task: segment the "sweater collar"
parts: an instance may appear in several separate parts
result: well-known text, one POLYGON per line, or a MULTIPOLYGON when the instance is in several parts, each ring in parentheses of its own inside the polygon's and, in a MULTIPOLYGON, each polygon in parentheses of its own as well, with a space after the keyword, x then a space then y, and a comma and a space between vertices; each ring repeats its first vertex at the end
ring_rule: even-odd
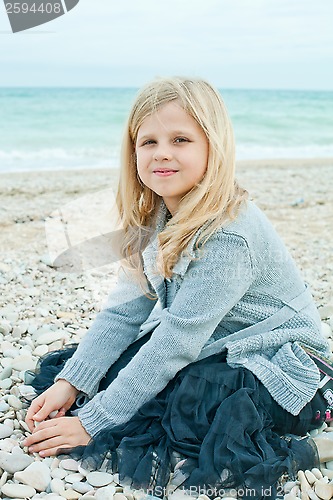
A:
MULTIPOLYGON (((157 212, 155 226, 155 230, 148 244, 142 253, 144 271, 147 278, 157 294, 163 305, 166 297, 165 281, 163 276, 159 274, 156 263, 158 254, 158 235, 164 228, 167 222, 168 210, 162 198, 162 200, 157 212)), ((194 235, 186 248, 181 254, 173 269, 173 273, 182 277, 184 276, 191 261, 191 257, 195 257, 195 253, 194 249, 197 238, 210 222, 208 221, 194 235)))

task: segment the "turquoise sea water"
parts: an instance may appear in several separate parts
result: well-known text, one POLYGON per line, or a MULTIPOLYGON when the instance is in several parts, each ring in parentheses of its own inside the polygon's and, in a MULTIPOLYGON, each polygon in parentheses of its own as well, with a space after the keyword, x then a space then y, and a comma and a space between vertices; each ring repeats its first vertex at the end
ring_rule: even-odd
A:
MULTIPOLYGON (((0 88, 0 171, 47 170, 58 169, 106 167, 117 168, 122 132, 127 115, 136 93, 136 89, 114 88, 102 89, 98 88, 0 88)), ((237 159, 288 158, 333 157, 333 92, 309 91, 249 90, 222 90, 221 93, 227 105, 234 127, 236 139, 237 159)))

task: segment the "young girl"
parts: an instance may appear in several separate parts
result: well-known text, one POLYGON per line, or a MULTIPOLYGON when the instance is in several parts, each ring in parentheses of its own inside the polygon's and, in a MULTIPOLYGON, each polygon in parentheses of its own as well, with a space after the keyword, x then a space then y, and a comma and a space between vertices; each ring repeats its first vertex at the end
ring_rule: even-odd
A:
POLYGON ((295 474, 298 470, 318 466, 317 447, 312 439, 297 439, 322 423, 325 409, 318 392, 319 371, 302 346, 328 355, 328 347, 321 333, 319 316, 308 289, 302 281, 294 262, 271 224, 235 180, 235 154, 232 127, 224 104, 218 92, 205 81, 171 78, 154 81, 140 91, 130 114, 123 143, 121 175, 117 198, 117 203, 124 231, 120 247, 122 261, 116 287, 78 348, 49 355, 42 364, 41 374, 35 378, 35 388, 42 387, 48 367, 58 373, 53 384, 32 402, 26 421, 33 433, 25 441, 30 450, 44 456, 55 455, 58 450, 81 446, 71 451, 73 455, 87 460, 90 467, 118 471, 122 481, 162 496, 172 471, 171 488, 178 486, 193 494, 210 490, 217 496, 222 488, 241 488, 254 498, 275 497, 274 485, 283 473, 295 474), (64 415, 75 406, 76 416, 64 415), (85 403, 78 408, 78 400, 83 398, 85 403), (57 418, 47 419, 56 410, 57 418), (34 422, 42 422, 34 429, 34 422))

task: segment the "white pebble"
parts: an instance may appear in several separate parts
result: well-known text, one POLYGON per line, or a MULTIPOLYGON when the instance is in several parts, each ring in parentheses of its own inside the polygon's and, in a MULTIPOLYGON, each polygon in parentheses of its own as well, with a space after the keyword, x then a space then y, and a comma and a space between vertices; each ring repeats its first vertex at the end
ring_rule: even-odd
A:
POLYGON ((7 401, 0 401, 0 412, 2 412, 2 413, 8 410, 9 410, 9 404, 5 402, 7 401))
POLYGON ((91 485, 86 482, 75 482, 72 484, 72 488, 76 491, 82 494, 88 493, 88 492, 92 491, 92 489, 91 485))
POLYGON ((13 484, 6 483, 2 488, 2 493, 7 496, 11 498, 25 499, 33 496, 36 494, 36 490, 30 486, 18 484, 13 484))
POLYGON ((318 309, 321 319, 325 319, 333 317, 333 304, 328 304, 318 309))
POLYGON ((65 460, 61 460, 59 466, 60 467, 67 470, 76 472, 77 470, 78 472, 78 463, 76 460, 72 459, 63 459, 65 460))
POLYGON ((6 472, 5 470, 1 476, 0 481, 0 490, 1 492, 1 488, 7 481, 8 475, 7 470, 6 472))
POLYGON ((40 357, 43 356, 48 353, 48 347, 45 345, 38 345, 34 351, 33 350, 33 354, 40 357))
POLYGON ((68 500, 78 500, 81 496, 82 495, 78 492, 72 489, 67 489, 69 490, 63 490, 60 495, 68 500))
POLYGON ((113 475, 111 474, 106 473, 102 472, 95 471, 91 472, 87 475, 87 480, 92 486, 96 487, 100 487, 108 485, 113 481, 113 475))
POLYGON ((0 439, 0 450, 10 453, 15 446, 17 445, 17 441, 11 438, 0 439))
MULTIPOLYGON (((8 366, 1 371, 0 376, 0 380, 3 380, 9 378, 12 374, 12 370, 11 366, 8 366)), ((1 402, 0 404, 1 406, 1 402)))
POLYGON ((51 477, 54 478, 64 479, 68 473, 69 472, 64 469, 60 468, 56 468, 51 470, 51 477))
POLYGON ((22 403, 16 396, 12 395, 11 394, 8 398, 8 404, 13 408, 17 410, 23 409, 22 408, 22 403))
POLYGON ((333 484, 329 484, 325 482, 323 481, 325 480, 320 480, 315 483, 314 490, 315 488, 315 493, 323 500, 330 500, 333 496, 333 484))
POLYGON ((65 481, 68 483, 73 483, 81 481, 84 477, 82 474, 78 473, 72 473, 74 474, 70 474, 65 477, 65 481))
POLYGON ((3 353, 4 357, 11 358, 15 358, 15 357, 19 356, 19 350, 17 349, 11 348, 3 351, 3 353))
POLYGON ((53 478, 50 483, 50 488, 53 493, 56 493, 60 495, 61 491, 63 491, 65 486, 65 485, 64 481, 59 478, 53 478))
MULTIPOLYGON (((113 500, 127 500, 127 497, 122 493, 118 492, 114 494, 113 500)), ((203 497, 198 497, 201 498, 203 497)))
POLYGON ((5 438, 10 437, 13 431, 13 428, 9 427, 9 426, 4 424, 0 424, 0 439, 4 439, 5 438))
POLYGON ((45 344, 48 345, 56 341, 61 340, 68 338, 68 337, 65 331, 60 330, 57 332, 51 332, 40 335, 36 340, 36 344, 39 345, 45 344))
POLYGON ((46 465, 41 462, 34 462, 25 469, 24 471, 15 473, 14 478, 22 483, 33 487, 38 491, 45 491, 47 488, 51 480, 50 471, 46 465))
POLYGON ((7 378, 0 381, 0 388, 4 390, 7 390, 11 388, 13 383, 12 379, 11 378, 7 378))
POLYGON ((322 477, 323 479, 323 476, 321 472, 318 468, 312 468, 311 471, 315 476, 316 478, 320 480, 322 477))
POLYGON ((1 364, 4 368, 11 367, 12 365, 12 359, 10 358, 2 358, 1 360, 1 364))
POLYGON ((322 322, 321 324, 321 328, 323 336, 326 338, 332 337, 332 331, 330 326, 326 323, 322 322))
POLYGON ((321 469, 324 476, 325 477, 327 477, 331 482, 332 484, 333 476, 333 470, 330 470, 326 468, 323 468, 321 469))
POLYGON ((31 358, 31 356, 27 355, 23 355, 17 357, 13 360, 11 365, 13 369, 18 370, 16 371, 34 370, 36 367, 36 361, 31 358))
POLYGON ((95 499, 98 500, 113 500, 113 497, 115 492, 115 488, 111 486, 113 486, 114 485, 110 485, 108 486, 99 488, 96 492, 95 495, 95 499))
POLYGON ((25 453, 23 451, 22 448, 19 447, 21 446, 14 446, 12 450, 12 454, 18 456, 16 455, 21 455, 25 453))

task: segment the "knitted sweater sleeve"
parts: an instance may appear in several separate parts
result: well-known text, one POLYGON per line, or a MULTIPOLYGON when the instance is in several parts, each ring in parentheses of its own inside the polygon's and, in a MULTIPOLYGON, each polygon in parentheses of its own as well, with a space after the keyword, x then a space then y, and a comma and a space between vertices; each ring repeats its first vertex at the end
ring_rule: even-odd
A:
POLYGON ((141 325, 147 318, 155 305, 156 301, 148 298, 143 292, 141 288, 131 275, 130 271, 120 268, 117 285, 109 295, 106 307, 97 315, 95 321, 78 347, 72 358, 68 360, 65 366, 54 380, 65 379, 78 389, 86 394, 91 398, 96 392, 100 381, 114 362, 118 359, 121 354, 137 337, 141 325))
POLYGON ((205 245, 205 253, 199 260, 191 262, 186 272, 182 283, 170 307, 162 310, 160 322, 150 338, 110 385, 107 390, 99 393, 79 411, 78 416, 89 434, 94 435, 103 428, 116 425, 128 421, 141 406, 159 393, 182 367, 196 360, 201 350, 227 312, 236 304, 249 288, 253 280, 253 272, 250 253, 245 239, 240 236, 228 233, 215 233, 205 245))

